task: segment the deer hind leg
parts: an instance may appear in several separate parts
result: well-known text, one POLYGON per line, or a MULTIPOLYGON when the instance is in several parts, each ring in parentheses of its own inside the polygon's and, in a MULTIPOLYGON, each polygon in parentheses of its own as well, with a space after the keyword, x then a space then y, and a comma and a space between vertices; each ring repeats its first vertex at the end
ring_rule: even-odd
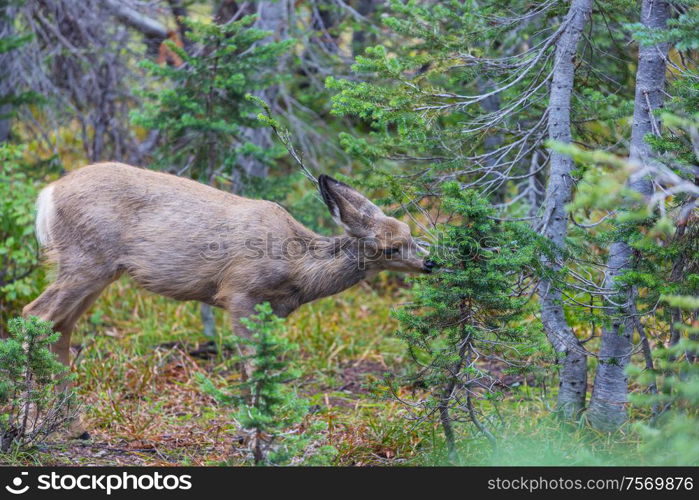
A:
MULTIPOLYGON (((92 304, 112 279, 89 277, 83 277, 59 278, 55 283, 51 285, 34 301, 24 308, 23 313, 25 317, 34 316, 54 322, 54 330, 61 334, 59 340, 52 346, 52 350, 66 367, 70 368, 70 340, 72 331, 78 319, 92 304)), ((69 431, 70 437, 89 438, 79 416, 72 421, 69 431)), ((57 386, 57 391, 62 392, 68 389, 71 384, 66 380, 57 386)))

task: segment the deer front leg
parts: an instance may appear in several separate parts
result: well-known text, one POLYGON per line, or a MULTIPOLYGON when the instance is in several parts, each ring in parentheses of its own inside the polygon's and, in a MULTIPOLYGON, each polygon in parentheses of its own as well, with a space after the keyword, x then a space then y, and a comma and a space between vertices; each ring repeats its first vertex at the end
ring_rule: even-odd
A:
MULTIPOLYGON (((247 339, 251 339, 252 334, 246 326, 242 323, 241 319, 256 314, 255 306, 265 301, 265 300, 246 294, 235 294, 229 302, 229 311, 234 335, 247 339)), ((237 345, 238 354, 243 360, 239 365, 241 375, 243 380, 247 380, 252 376, 253 364, 250 358, 254 353, 254 347, 244 342, 239 342, 237 345)), ((270 304, 274 313, 280 317, 286 317, 296 306, 278 301, 271 301, 270 304)))

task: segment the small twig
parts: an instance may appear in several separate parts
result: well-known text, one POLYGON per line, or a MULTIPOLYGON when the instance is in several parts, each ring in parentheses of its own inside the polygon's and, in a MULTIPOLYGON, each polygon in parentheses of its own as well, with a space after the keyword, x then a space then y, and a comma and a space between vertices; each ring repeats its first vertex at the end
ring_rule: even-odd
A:
POLYGON ((289 131, 281 127, 277 121, 272 116, 271 111, 269 106, 266 102, 259 98, 254 96, 248 95, 247 98, 257 103, 264 109, 266 116, 265 123, 270 126, 279 140, 284 145, 288 152, 300 167, 303 174, 306 178, 318 186, 318 181, 316 177, 304 163, 302 159, 302 154, 297 152, 293 144, 289 131))

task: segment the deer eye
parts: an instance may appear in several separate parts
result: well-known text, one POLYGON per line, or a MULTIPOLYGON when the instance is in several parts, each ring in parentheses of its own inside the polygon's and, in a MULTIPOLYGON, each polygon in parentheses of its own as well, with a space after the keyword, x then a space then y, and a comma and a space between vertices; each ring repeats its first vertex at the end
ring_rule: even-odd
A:
POLYGON ((398 252, 400 248, 394 247, 390 248, 383 249, 383 253, 388 256, 392 255, 398 252))

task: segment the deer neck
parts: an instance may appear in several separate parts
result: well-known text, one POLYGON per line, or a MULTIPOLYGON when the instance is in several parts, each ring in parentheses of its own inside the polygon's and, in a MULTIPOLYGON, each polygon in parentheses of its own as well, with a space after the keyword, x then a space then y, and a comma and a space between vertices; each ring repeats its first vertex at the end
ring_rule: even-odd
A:
POLYGON ((368 273, 360 256, 358 239, 345 236, 326 237, 318 235, 309 242, 309 250, 304 256, 299 264, 299 273, 300 279, 298 283, 302 303, 338 293, 354 285, 366 277, 368 273))

